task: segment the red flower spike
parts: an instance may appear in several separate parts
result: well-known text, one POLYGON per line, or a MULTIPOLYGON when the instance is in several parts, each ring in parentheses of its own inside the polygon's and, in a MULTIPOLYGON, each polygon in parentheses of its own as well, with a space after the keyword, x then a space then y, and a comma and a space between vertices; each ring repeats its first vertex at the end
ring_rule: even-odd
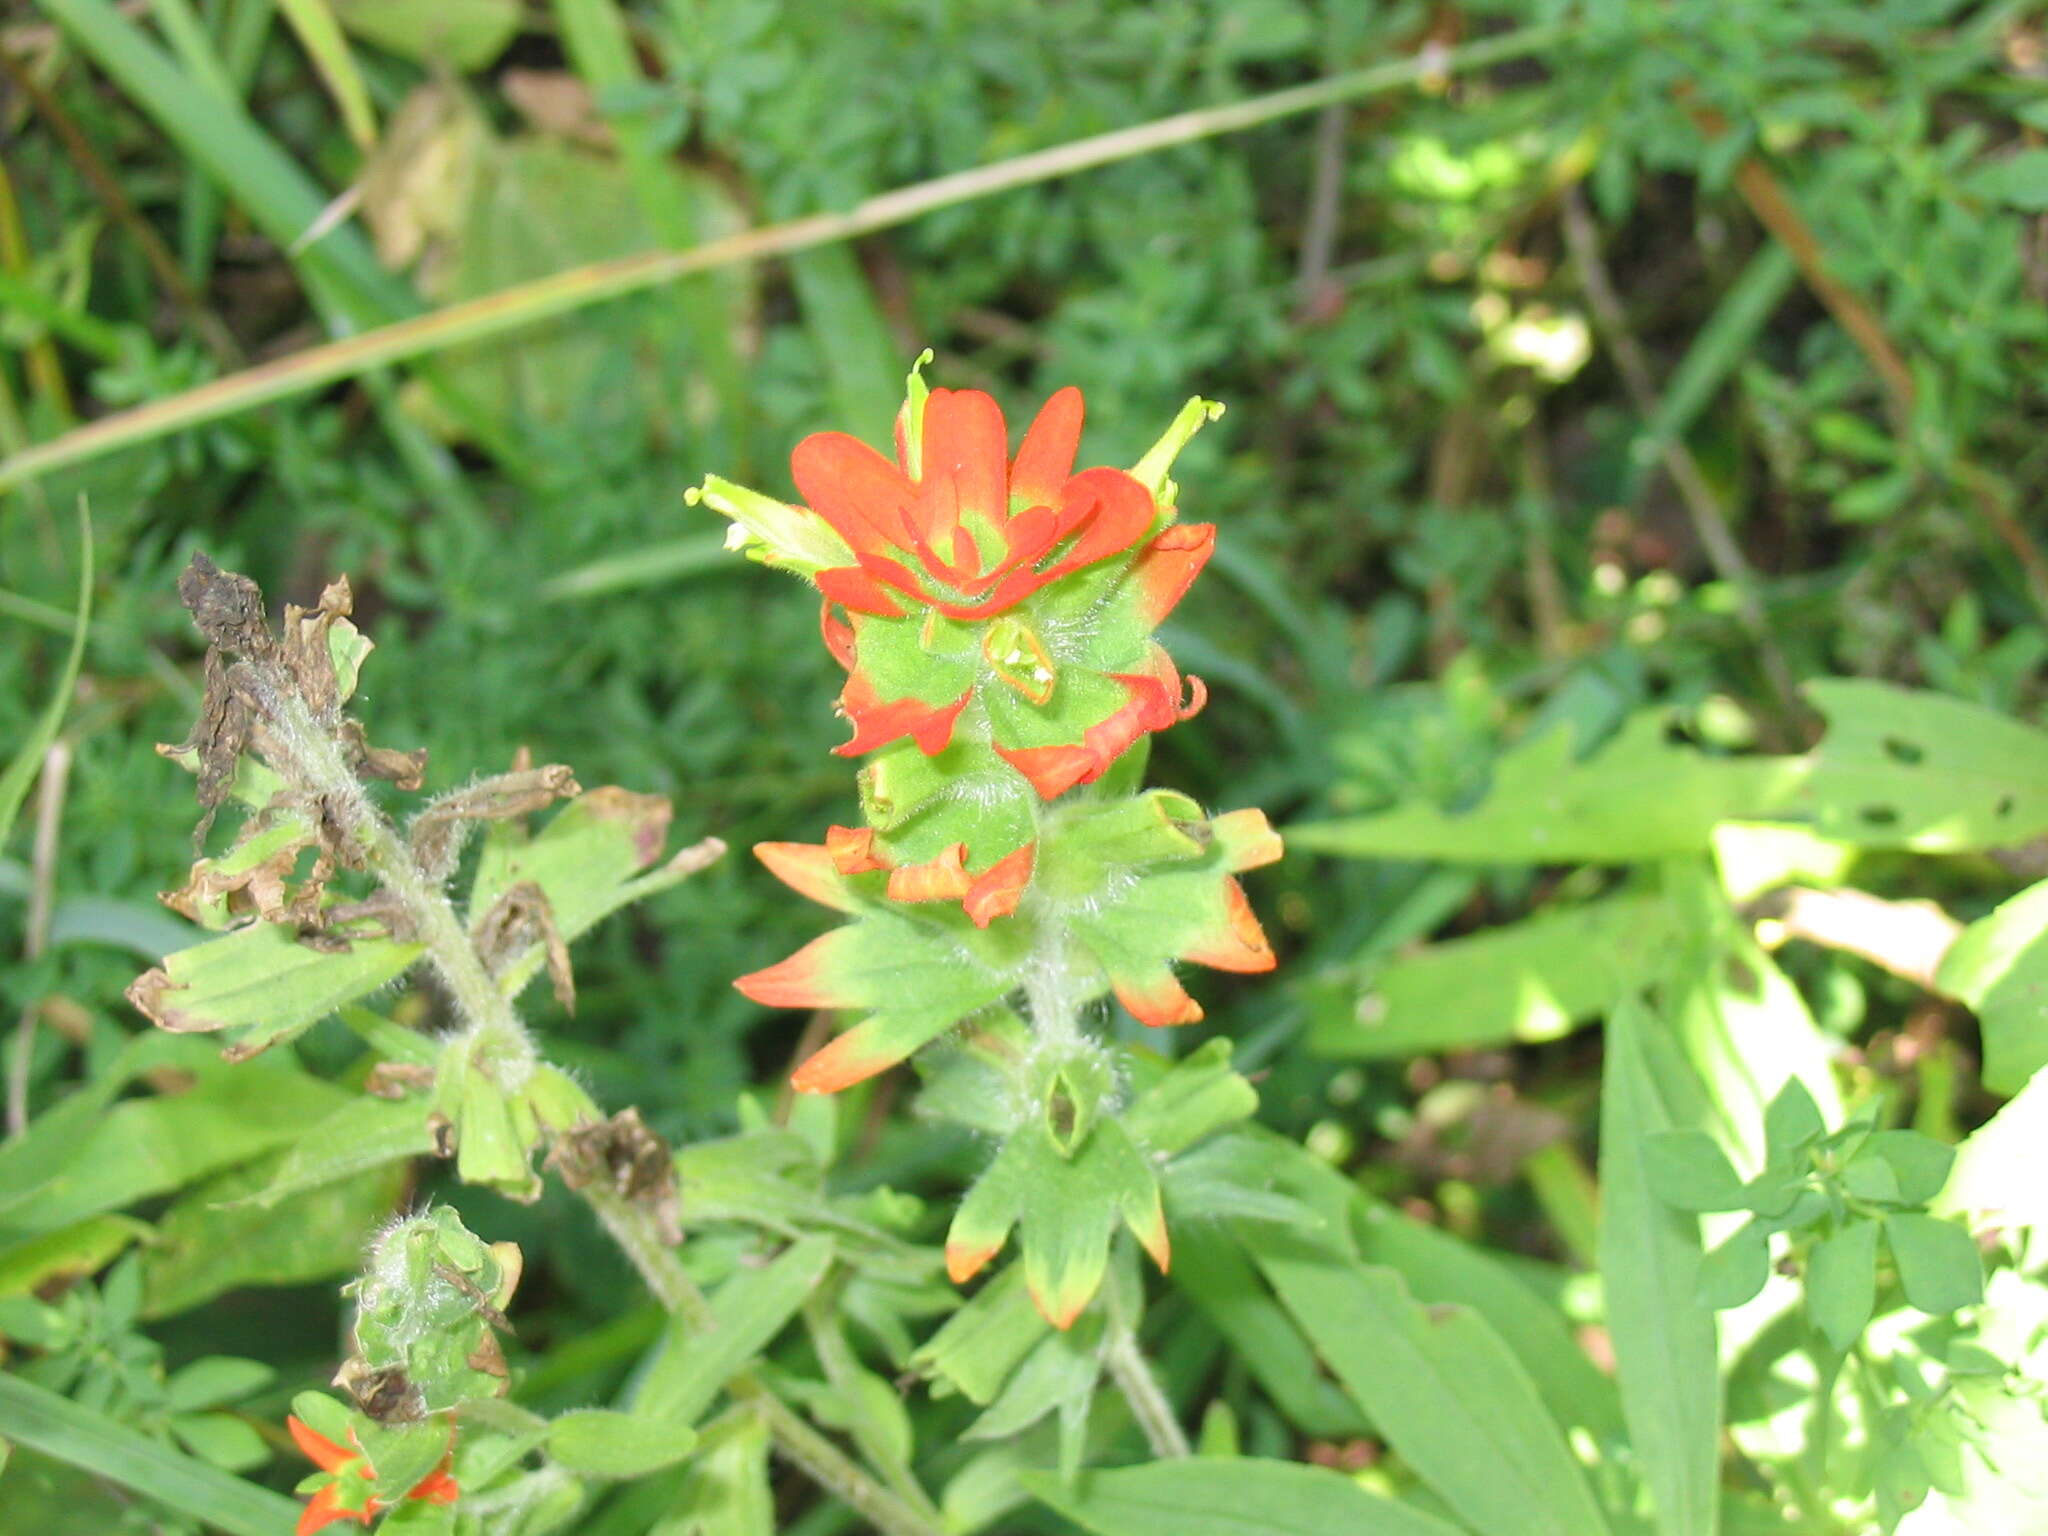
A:
POLYGON ((310 1536, 331 1523, 352 1521, 367 1526, 372 1522, 379 1507, 373 1498, 362 1510, 352 1510, 342 1507, 338 1501, 337 1484, 330 1483, 315 1491, 294 1527, 294 1536, 310 1536))
POLYGON ((865 444, 843 432, 817 433, 803 439, 792 453, 791 471, 804 501, 826 521, 858 555, 903 546, 909 534, 904 517, 913 489, 900 470, 865 444))
POLYGON ((835 604, 828 600, 821 604, 820 623, 821 634, 828 652, 841 667, 850 673, 856 666, 855 635, 851 623, 835 613, 835 604))
POLYGON ((963 907, 977 928, 986 929, 994 919, 1014 913, 1029 882, 1035 864, 1036 842, 1025 845, 993 864, 976 879, 963 898, 963 907))
POLYGON ((956 842, 925 863, 902 866, 892 871, 887 882, 886 895, 892 901, 911 903, 959 900, 967 895, 974 882, 964 866, 967 845, 956 842))
POLYGON ((335 1472, 351 1461, 358 1459, 360 1453, 337 1445, 311 1428, 295 1415, 287 1417, 286 1429, 300 1451, 323 1471, 335 1472))

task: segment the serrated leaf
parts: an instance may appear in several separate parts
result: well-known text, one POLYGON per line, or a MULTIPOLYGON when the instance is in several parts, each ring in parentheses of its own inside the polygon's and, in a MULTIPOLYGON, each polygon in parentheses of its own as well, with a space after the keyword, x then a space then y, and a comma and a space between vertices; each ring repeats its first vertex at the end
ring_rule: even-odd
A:
POLYGON ((1983 1270, 1981 1256, 1968 1230, 1954 1222, 1921 1214, 1902 1214, 1886 1218, 1883 1229, 1908 1302, 1917 1309, 1937 1316, 1983 1300, 1983 1270))
POLYGON ((1877 1222, 1856 1219, 1816 1243, 1809 1255, 1804 1278, 1808 1315, 1837 1351, 1845 1351, 1856 1341, 1871 1318, 1875 1303, 1877 1222))
POLYGON ((1718 1212, 1746 1208, 1746 1188, 1717 1142, 1703 1131, 1691 1130, 1650 1133, 1643 1141, 1641 1151, 1649 1188, 1665 1205, 1687 1212, 1718 1212))
POLYGON ((688 1426, 638 1415, 588 1408, 563 1414, 554 1419, 547 1441, 548 1455, 574 1473, 614 1480, 640 1477, 681 1460, 694 1448, 698 1435, 688 1426))

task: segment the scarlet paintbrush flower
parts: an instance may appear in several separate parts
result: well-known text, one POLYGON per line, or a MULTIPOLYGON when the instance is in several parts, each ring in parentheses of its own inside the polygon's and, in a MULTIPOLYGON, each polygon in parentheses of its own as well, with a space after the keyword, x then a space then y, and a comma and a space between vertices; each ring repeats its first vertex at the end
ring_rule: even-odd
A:
MULTIPOLYGON (((368 1526, 385 1506, 370 1493, 376 1473, 360 1449, 347 1449, 326 1438, 294 1415, 287 1418, 287 1428, 301 1452, 332 1478, 316 1489, 295 1528, 295 1536, 307 1536, 335 1522, 351 1521, 368 1526)), ((460 1494, 457 1484, 449 1473, 453 1450, 437 1469, 406 1493, 405 1499, 438 1504, 453 1504, 460 1494)))

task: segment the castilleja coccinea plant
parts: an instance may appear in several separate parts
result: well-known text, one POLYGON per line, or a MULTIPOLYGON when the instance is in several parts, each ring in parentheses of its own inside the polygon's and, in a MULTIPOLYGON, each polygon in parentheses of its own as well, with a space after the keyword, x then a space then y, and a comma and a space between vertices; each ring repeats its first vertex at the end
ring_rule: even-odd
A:
MULTIPOLYGON (((823 642, 848 673, 838 704, 852 731, 838 753, 859 758, 860 826, 830 826, 821 843, 763 843, 754 851, 778 879, 851 920, 737 986, 767 1006, 846 1010, 862 1017, 796 1071, 799 1091, 833 1093, 885 1069, 967 1021, 950 1061, 972 1056, 995 1075, 1003 1150, 963 1205, 947 1242, 955 1280, 977 1273, 1021 1220, 1030 1290, 1053 1321, 1068 1325, 1100 1283, 1108 1228, 1121 1218, 1163 1268, 1170 1257, 1153 1163, 1177 1148, 1133 1138, 1145 1100, 1128 1101, 1132 1074, 1081 1027, 1085 1008, 1108 993, 1148 1026, 1191 1023, 1204 1015, 1174 970, 1183 961, 1243 973, 1271 968, 1275 956, 1235 876, 1280 857, 1280 841, 1257 809, 1210 816, 1185 794, 1139 788, 1149 736, 1195 714, 1206 697, 1199 679, 1184 679, 1153 635, 1208 562, 1217 530, 1181 520, 1169 468, 1181 447, 1220 407, 1194 399, 1134 468, 1075 468, 1084 419, 1081 392, 1062 388, 1038 412, 1012 456, 1004 415, 986 393, 929 389, 913 370, 891 459, 844 433, 816 433, 795 447, 791 472, 803 504, 786 504, 714 477, 693 495, 734 520, 733 547, 811 580, 820 593, 823 642), (1032 1238, 1055 1224, 1025 1192, 1063 1183, 1094 1215, 1063 1207, 1058 1224, 1095 1227, 1077 1253, 1032 1238)), ((1186 1124, 1164 1135, 1183 1144, 1203 1129, 1186 1124)))

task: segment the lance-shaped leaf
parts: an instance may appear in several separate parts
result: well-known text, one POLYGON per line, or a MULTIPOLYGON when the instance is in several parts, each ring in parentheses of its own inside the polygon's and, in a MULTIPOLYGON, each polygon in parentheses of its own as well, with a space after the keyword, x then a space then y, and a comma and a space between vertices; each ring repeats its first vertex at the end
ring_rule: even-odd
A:
POLYGON ((329 931, 329 937, 346 939, 346 948, 314 948, 277 923, 261 923, 171 954, 162 966, 147 971, 127 989, 127 998, 156 1025, 175 1032, 226 1032, 225 1055, 240 1060, 298 1034, 341 1007, 362 998, 405 972, 423 954, 423 946, 371 934, 349 938, 347 929, 329 931))
POLYGON ((1288 833, 1301 847, 1353 857, 1432 859, 1489 863, 1628 862, 1707 850, 1715 825, 1728 820, 1764 820, 1787 813, 1811 768, 1809 759, 1790 757, 1717 757, 1668 741, 1670 711, 1656 708, 1633 716, 1609 742, 1581 758, 1568 731, 1555 728, 1522 743, 1498 760, 1486 798, 1466 811, 1448 812, 1424 801, 1372 815, 1291 827, 1288 833))

